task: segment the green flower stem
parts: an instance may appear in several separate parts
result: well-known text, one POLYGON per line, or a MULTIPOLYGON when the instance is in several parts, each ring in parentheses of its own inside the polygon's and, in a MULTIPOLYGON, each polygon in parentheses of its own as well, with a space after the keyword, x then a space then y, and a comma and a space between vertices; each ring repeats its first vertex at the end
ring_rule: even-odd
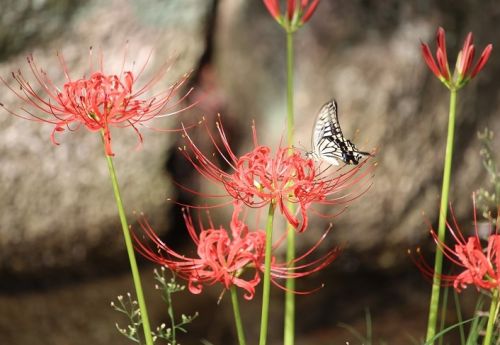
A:
POLYGON ((493 332, 494 332, 495 320, 497 319, 499 312, 500 292, 499 288, 494 290, 493 295, 488 318, 488 322, 486 330, 486 333, 483 341, 483 345, 491 345, 493 332))
POLYGON ((146 345, 153 345, 153 343, 148 315, 139 272, 135 256, 131 237, 121 197, 115 169, 112 157, 106 154, 106 156, 109 172, 113 187, 116 202, 121 223, 131 269, 133 280, 140 309, 146 345))
POLYGON ((465 331, 464 329, 462 312, 461 310, 459 297, 457 292, 453 289, 453 292, 456 310, 457 318, 459 324, 459 328, 461 343, 459 344, 464 344, 466 343, 465 336, 465 331))
POLYGON ((293 145, 294 137, 294 78, 293 69, 294 59, 293 36, 292 32, 288 31, 286 37, 286 54, 287 76, 287 138, 287 142, 289 146, 293 145))
POLYGON ((266 225, 266 234, 265 257, 265 264, 263 284, 263 293, 262 304, 261 323, 259 345, 265 345, 267 340, 268 321, 269 315, 270 289, 270 285, 272 250, 272 242, 273 222, 275 209, 275 205, 274 201, 271 201, 269 208, 266 225))
MULTIPOLYGON (((286 282, 285 301, 284 328, 284 345, 294 345, 295 325, 295 278, 287 278, 286 282)), ((286 255, 288 267, 292 268, 295 257, 295 229, 291 224, 287 224, 287 246, 286 255)), ((289 208, 291 212, 295 211, 295 204, 289 204, 289 208)))
POLYGON ((234 315, 236 326, 239 344, 240 345, 246 345, 246 343, 245 336, 240 314, 239 305, 236 287, 232 286, 230 289, 234 315))
MULTIPOLYGON (((445 155, 443 178, 438 229, 438 235, 439 241, 444 243, 445 239, 446 221, 447 217, 448 203, 450 184, 454 137, 455 121, 457 97, 457 90, 452 89, 450 92, 450 101, 448 127, 447 140, 445 155)), ((443 254, 441 250, 437 249, 436 251, 434 269, 434 273, 427 328, 426 341, 430 341, 435 336, 438 312, 441 278, 443 258, 443 254)))
MULTIPOLYGON (((294 142, 294 95, 293 88, 294 82, 293 57, 293 33, 288 30, 286 39, 287 59, 287 136, 288 146, 293 146, 294 142)), ((284 345, 294 345, 295 323, 295 296, 293 292, 295 289, 295 278, 287 278, 286 282, 284 320, 284 345)), ((286 258, 289 265, 293 266, 293 262, 295 258, 295 229, 291 224, 287 224, 287 243, 286 258)), ((288 207, 293 214, 295 211, 295 204, 289 202, 288 207)))
POLYGON ((169 289, 166 289, 166 294, 168 307, 167 312, 169 316, 171 323, 171 330, 172 334, 171 341, 172 339, 171 345, 177 345, 176 336, 176 330, 175 315, 173 307, 171 292, 169 289))
MULTIPOLYGON (((447 310, 448 298, 450 287, 445 287, 444 291, 441 308, 441 318, 440 323, 439 332, 443 331, 445 327, 446 321, 447 310)), ((443 345, 444 339, 444 337, 440 337, 438 343, 438 345, 443 345)))

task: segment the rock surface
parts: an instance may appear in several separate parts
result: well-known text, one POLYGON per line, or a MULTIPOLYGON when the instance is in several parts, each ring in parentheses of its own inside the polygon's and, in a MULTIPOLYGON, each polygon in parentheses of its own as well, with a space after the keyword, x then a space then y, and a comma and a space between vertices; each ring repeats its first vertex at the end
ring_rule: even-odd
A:
MULTIPOLYGON (((0 271, 9 273, 40 272, 45 268, 68 267, 88 262, 90 253, 110 258, 124 247, 102 147, 98 133, 91 133, 83 129, 71 133, 67 131, 58 137, 61 144, 56 147, 50 143, 51 126, 22 120, 2 112, 0 119, 0 146, 1 150, 0 181, 0 271)), ((25 46, 7 51, 11 54, 0 64, 0 74, 11 84, 10 71, 21 69, 28 80, 34 80, 25 59, 27 54, 33 52, 39 66, 45 69, 56 85, 65 81, 55 53, 61 50, 73 78, 81 77, 89 62, 89 46, 93 46, 95 56, 102 50, 106 72, 118 74, 127 48, 126 68, 136 61, 135 70, 143 65, 150 52, 152 57, 142 78, 151 78, 166 61, 171 65, 170 71, 155 87, 156 91, 163 90, 185 73, 196 69, 206 49, 205 34, 212 11, 213 1, 135 1, 113 0, 72 2, 63 12, 55 1, 42 1, 36 6, 30 1, 13 2, 3 16, 16 19, 24 18, 19 38, 9 36, 9 32, 3 31, 3 37, 25 46), (51 24, 38 20, 41 14, 51 24), (34 36, 42 38, 33 45, 34 36), (38 6, 44 7, 44 12, 39 12, 38 6)), ((126 208, 130 214, 133 209, 147 212, 158 226, 165 225, 166 199, 171 187, 164 170, 165 152, 177 134, 167 134, 143 129, 144 144, 141 150, 134 150, 138 139, 132 129, 113 131, 113 145, 116 152, 115 162, 126 208)), ((16 110, 23 104, 4 85, 1 100, 9 109, 16 110)), ((174 118, 157 120, 152 126, 162 128, 179 128, 179 116, 174 118)))

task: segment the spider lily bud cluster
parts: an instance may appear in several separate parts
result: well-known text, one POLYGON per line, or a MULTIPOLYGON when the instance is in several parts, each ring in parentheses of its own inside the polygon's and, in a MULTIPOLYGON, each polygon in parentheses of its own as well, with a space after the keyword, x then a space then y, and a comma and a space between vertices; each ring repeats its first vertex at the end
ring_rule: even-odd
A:
POLYGON ((425 43, 421 43, 422 54, 427 65, 437 78, 450 89, 457 90, 461 88, 479 73, 483 68, 489 59, 493 46, 489 43, 484 49, 474 67, 473 63, 475 52, 475 48, 473 44, 473 34, 469 32, 464 42, 463 47, 460 51, 457 58, 455 68, 453 74, 451 74, 448 62, 445 34, 444 28, 440 27, 437 32, 436 39, 437 45, 435 58, 433 57, 429 45, 425 43))
POLYGON ((280 0, 263 0, 264 4, 271 15, 287 32, 294 32, 307 22, 311 18, 320 2, 319 0, 286 0, 286 8, 283 14, 280 7, 280 0))

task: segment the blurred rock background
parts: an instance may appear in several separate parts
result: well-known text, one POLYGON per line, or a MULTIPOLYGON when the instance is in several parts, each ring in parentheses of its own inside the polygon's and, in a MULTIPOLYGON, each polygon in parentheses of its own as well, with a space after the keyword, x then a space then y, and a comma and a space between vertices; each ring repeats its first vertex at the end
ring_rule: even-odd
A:
MULTIPOLYGON (((448 0, 433 1, 363 0, 347 1, 323 0, 311 21, 296 34, 296 103, 297 141, 308 148, 312 121, 320 106, 334 96, 340 104, 340 121, 347 137, 355 136, 358 147, 368 150, 376 146, 378 166, 372 188, 335 222, 335 231, 328 241, 346 246, 342 257, 305 287, 326 281, 328 287, 307 298, 298 297, 300 344, 343 344, 350 335, 335 326, 341 321, 354 326, 363 325, 364 307, 371 309, 376 334, 394 344, 406 343, 402 328, 418 339, 424 332, 429 288, 405 255, 407 248, 428 242, 425 217, 434 223, 438 209, 448 109, 448 94, 423 63, 419 48, 420 40, 433 44, 437 26, 445 27, 451 63, 468 31, 473 31, 478 51, 490 42, 498 46, 500 9, 496 1, 448 0), (387 327, 397 321, 398 329, 387 327)), ((133 289, 127 273, 128 267, 99 137, 82 130, 60 136, 61 146, 50 144, 51 126, 23 121, 2 111, 0 130, 0 344, 127 344, 113 327, 120 318, 107 305, 117 295, 133 289)), ((154 123, 172 129, 182 121, 190 122, 221 113, 235 145, 243 151, 251 139, 250 124, 255 118, 260 141, 276 147, 284 133, 284 34, 259 1, 231 0, 30 0, 3 0, 0 16, 0 75, 10 83, 10 71, 21 69, 29 76, 25 56, 33 52, 39 65, 45 67, 56 84, 64 80, 54 52, 62 51, 73 76, 80 76, 88 64, 88 46, 103 50, 106 68, 111 71, 121 65, 127 40, 129 61, 144 62, 149 52, 154 51, 147 70, 150 76, 166 61, 173 63, 161 89, 192 70, 190 85, 195 88, 192 99, 202 97, 199 106, 188 113, 154 123)), ((144 146, 135 152, 136 137, 133 131, 115 133, 116 163, 127 209, 147 212, 153 224, 175 245, 183 246, 184 234, 177 209, 165 201, 168 196, 189 200, 169 182, 171 177, 190 185, 201 183, 176 151, 179 135, 143 130, 144 146)), ((494 147, 499 147, 499 81, 500 63, 495 49, 484 71, 460 93, 451 200, 460 219, 469 224, 472 215, 470 193, 486 183, 476 132, 487 126, 498 134, 494 147)), ((214 288, 203 297, 186 295, 178 301, 181 312, 201 311, 188 340, 197 344, 202 337, 216 344, 232 344, 231 311, 226 300, 213 312, 220 291, 214 288)), ((148 282, 154 320, 165 320, 166 312, 152 288, 152 266, 143 262, 144 280, 148 282)), ((4 85, 0 101, 13 110, 22 104, 4 85)), ((258 301, 246 306, 248 314, 258 313, 258 301)), ((281 323, 273 327, 272 337, 280 339, 281 323)), ((256 337, 257 330, 248 319, 251 337, 256 337)), ((311 227, 324 228, 324 221, 315 221, 311 227)), ((315 241, 313 233, 300 242, 315 241)), ((272 311, 279 321, 281 308, 272 311)))

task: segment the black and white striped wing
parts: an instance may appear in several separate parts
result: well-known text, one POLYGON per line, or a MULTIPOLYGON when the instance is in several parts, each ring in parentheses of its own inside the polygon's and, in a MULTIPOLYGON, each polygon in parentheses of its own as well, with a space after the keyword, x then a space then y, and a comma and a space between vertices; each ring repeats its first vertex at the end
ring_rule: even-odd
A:
POLYGON ((344 137, 338 119, 338 108, 336 100, 332 100, 324 105, 317 116, 312 135, 312 156, 317 159, 322 160, 332 165, 339 165, 339 160, 347 164, 358 164, 363 155, 370 155, 369 153, 359 151, 352 142, 344 137))
POLYGON ((312 135, 311 146, 313 155, 318 159, 323 160, 332 165, 339 165, 339 160, 343 160, 340 148, 332 138, 340 137, 343 138, 342 132, 338 122, 337 104, 335 100, 333 100, 323 105, 318 114, 315 123, 312 135))

